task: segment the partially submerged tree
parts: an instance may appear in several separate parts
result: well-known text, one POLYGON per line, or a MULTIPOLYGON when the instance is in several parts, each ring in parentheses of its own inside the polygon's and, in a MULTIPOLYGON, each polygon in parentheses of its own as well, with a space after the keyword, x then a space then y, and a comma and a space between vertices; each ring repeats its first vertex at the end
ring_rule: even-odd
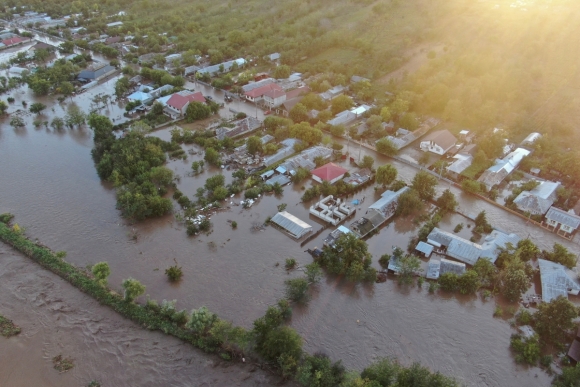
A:
POLYGON ((136 298, 143 294, 146 290, 145 286, 141 284, 138 280, 131 278, 123 280, 122 285, 124 292, 124 297, 126 301, 131 302, 136 298))
POLYGON ((97 282, 103 286, 107 286, 107 279, 110 274, 110 268, 107 262, 100 262, 92 266, 91 270, 97 281, 97 282))

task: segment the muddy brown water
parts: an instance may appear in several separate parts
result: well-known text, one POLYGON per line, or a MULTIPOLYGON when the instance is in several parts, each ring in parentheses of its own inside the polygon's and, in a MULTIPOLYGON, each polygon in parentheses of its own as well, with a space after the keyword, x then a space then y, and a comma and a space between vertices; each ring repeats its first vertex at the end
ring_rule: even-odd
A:
MULTIPOLYGON (((210 234, 187 237, 185 229, 172 215, 136 224, 128 224, 115 209, 115 195, 111 187, 99 180, 90 156, 93 134, 86 128, 59 131, 32 128, 33 116, 26 116, 27 128, 13 130, 5 117, 0 122, 0 212, 12 212, 31 238, 37 238, 53 249, 68 251, 67 260, 81 266, 107 260, 113 270, 108 282, 117 290, 122 280, 130 276, 138 279, 148 287, 146 293, 158 300, 177 299, 179 308, 190 309, 205 305, 222 317, 249 328, 254 320, 284 295, 284 280, 301 274, 300 270, 288 274, 283 268, 285 258, 294 257, 302 266, 312 261, 304 251, 308 247, 321 246, 326 231, 301 248, 298 242, 271 227, 256 232, 251 229, 276 213, 278 204, 287 203, 287 211, 310 223, 316 231, 323 225, 308 214, 308 205, 299 203, 303 184, 286 186, 283 196, 265 195, 250 210, 234 205, 241 200, 240 194, 223 204, 231 207, 212 216, 213 230, 210 234), (184 268, 184 278, 177 286, 168 283, 163 271, 175 260, 184 268), (233 231, 228 220, 235 220, 239 227, 233 231)), ((470 386, 548 386, 550 377, 539 369, 515 365, 509 350, 509 337, 513 332, 506 321, 492 318, 495 301, 482 302, 479 298, 440 294, 430 296, 426 289, 402 288, 390 277, 386 283, 371 286, 353 285, 329 276, 313 290, 311 303, 296 309, 291 323, 304 337, 306 351, 323 351, 335 359, 341 359, 348 368, 361 369, 380 356, 397 356, 405 365, 418 361, 434 370, 453 376, 470 386)), ((477 200, 451 187, 458 198, 462 212, 474 215, 485 209, 491 223, 502 230, 530 237, 543 249, 558 241, 577 253, 577 246, 482 201, 477 200)), ((409 239, 416 235, 417 227, 412 219, 396 219, 367 241, 377 269, 380 255, 391 252, 392 246, 406 247, 409 239)), ((167 166, 182 177, 178 188, 191 197, 210 175, 223 172, 229 182, 232 171, 209 168, 197 176, 188 176, 191 162, 202 158, 200 154, 187 159, 170 161, 167 166)), ((166 352, 153 350, 143 365, 137 360, 125 360, 151 380, 171 372, 173 365, 165 360, 166 352)), ((19 299, 22 287, 9 285, 2 293, 2 308, 12 313, 12 317, 28 320, 28 313, 45 313, 40 306, 30 305, 31 311, 23 311, 19 299)), ((67 336, 59 336, 74 355, 90 357, 97 375, 108 375, 108 361, 67 336)), ((166 348, 179 345, 160 335, 153 339, 134 339, 127 357, 139 358, 157 341, 166 348)), ((117 337, 141 337, 158 334, 140 331, 121 319, 110 324, 126 326, 117 337)), ((380 195, 370 187, 352 198, 365 199, 355 219, 380 195)), ((115 317, 102 308, 94 308, 93 319, 108 319, 99 326, 104 330, 115 317)), ((443 219, 442 228, 451 229, 458 223, 470 224, 460 214, 443 219)), ((416 172, 413 168, 395 162, 401 178, 409 182, 416 172)), ((74 288, 66 287, 60 297, 76 301, 79 296, 74 288)), ((86 330, 81 342, 99 342, 95 331, 86 330)), ((20 356, 19 346, 0 349, 6 357, 20 356)), ((20 260, 16 270, 35 270, 32 262, 20 260)), ((54 101, 46 97, 46 116, 51 120, 54 101)), ((379 165, 388 161, 363 148, 360 155, 371 154, 379 165)), ((1 256, 4 275, 15 268, 7 266, 5 254, 1 256)), ((84 109, 89 109, 90 101, 79 98, 76 103, 84 109)), ((80 308, 70 313, 70 319, 82 319, 80 308)), ((55 107, 55 114, 66 111, 67 103, 55 107)), ((36 359, 19 357, 23 363, 32 366, 36 359)), ((168 129, 154 134, 167 139, 168 129)), ((28 292, 43 292, 29 283, 28 292)), ((123 379, 128 386, 134 372, 123 379)), ((469 237, 470 231, 465 227, 461 235, 469 237)), ((449 187, 440 183, 438 192, 449 187)), ((40 341, 30 343, 31 348, 40 345, 40 341)), ((29 98, 28 92, 23 88, 23 98, 29 98)), ((39 268, 35 275, 46 276, 39 268)), ((48 351, 43 358, 47 366, 48 351)))

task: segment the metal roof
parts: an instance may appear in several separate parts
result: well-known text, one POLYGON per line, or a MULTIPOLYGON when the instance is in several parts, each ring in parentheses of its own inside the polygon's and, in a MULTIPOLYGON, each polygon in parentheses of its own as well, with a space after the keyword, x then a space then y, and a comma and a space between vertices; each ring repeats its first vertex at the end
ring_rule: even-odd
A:
POLYGON ((425 256, 429 257, 433 250, 434 246, 428 244, 422 241, 420 241, 417 245, 415 249, 425 254, 425 256))
POLYGON ((501 160, 496 160, 496 164, 491 167, 482 174, 478 181, 482 182, 489 188, 490 188, 498 184, 517 167, 524 157, 528 156, 531 152, 529 150, 522 148, 518 148, 510 153, 501 160))
POLYGON ((580 225, 580 217, 572 213, 569 213, 555 207, 551 207, 548 211, 546 215, 547 219, 555 221, 566 226, 570 227, 574 229, 578 228, 580 225))
POLYGON ((448 171, 453 172, 459 174, 461 173, 471 165, 473 160, 473 156, 470 155, 458 154, 453 157, 453 158, 457 160, 447 167, 446 168, 448 171))
POLYGON ((312 226, 301 220, 295 216, 285 211, 279 212, 270 220, 274 223, 288 231, 293 237, 298 239, 304 235, 312 230, 312 226))
POLYGON ((542 298, 544 302, 549 302, 559 296, 567 297, 569 290, 580 291, 580 284, 569 276, 566 267, 557 263, 542 259, 538 259, 538 262, 540 270, 540 275, 542 290, 542 298))
POLYGON ((462 275, 466 270, 466 265, 463 263, 453 261, 442 258, 441 261, 440 270, 440 274, 444 274, 450 272, 454 273, 458 275, 462 275))
POLYGON ((278 183, 283 186, 291 182, 290 178, 289 178, 285 175, 280 174, 273 177, 268 180, 267 179, 267 184, 271 184, 272 185, 276 183, 278 183))
POLYGON ((426 278, 431 279, 438 279, 440 275, 440 270, 441 262, 438 260, 432 259, 428 262, 428 266, 426 274, 426 278))

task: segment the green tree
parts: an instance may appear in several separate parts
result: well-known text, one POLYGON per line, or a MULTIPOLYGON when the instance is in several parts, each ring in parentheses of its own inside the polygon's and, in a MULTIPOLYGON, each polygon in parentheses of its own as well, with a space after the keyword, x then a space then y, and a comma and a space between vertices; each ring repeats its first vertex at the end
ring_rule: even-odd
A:
POLYGON ((131 302, 136 298, 143 294, 146 290, 145 286, 141 284, 138 280, 131 278, 123 280, 122 285, 124 292, 124 297, 126 301, 131 302))
POLYGON ((347 110, 351 109, 354 105, 354 103, 350 97, 346 95, 342 94, 331 100, 331 111, 333 115, 336 115, 341 112, 347 110))
POLYGON ((93 266, 91 270, 98 283, 102 285, 102 286, 106 286, 107 284, 107 279, 110 274, 111 271, 109 266, 107 262, 100 262, 93 265, 93 266))
POLYGON ((383 122, 388 122, 390 121, 392 116, 391 112, 389 108, 385 106, 381 109, 380 113, 381 119, 382 117, 383 122))
POLYGON ((515 261, 509 262, 504 270, 500 273, 501 289, 502 293, 511 303, 519 300, 522 294, 528 290, 530 286, 530 279, 524 268, 524 264, 518 258, 515 261))
POLYGON ((40 114, 45 108, 46 110, 46 105, 43 104, 39 102, 36 102, 31 104, 29 109, 31 113, 40 114))
POLYGON ((457 290, 458 286, 459 278, 457 274, 452 272, 448 272, 441 274, 438 280, 439 285, 441 289, 446 291, 453 292, 457 290))
POLYGON ((419 171, 415 176, 412 182, 411 188, 416 191, 419 195, 421 199, 426 200, 430 200, 434 198, 435 192, 435 187, 437 184, 437 179, 429 173, 424 171, 419 171))
POLYGON ((211 115, 211 110, 209 106, 203 103, 197 101, 193 101, 187 106, 186 113, 186 118, 187 122, 192 122, 197 120, 201 120, 207 118, 211 115))
POLYGON ((496 266, 487 259, 478 259, 474 265, 473 270, 478 274, 481 285, 485 287, 491 287, 495 283, 497 276, 497 270, 496 266))
POLYGON ((372 169, 372 167, 374 163, 374 159, 372 156, 366 155, 363 158, 363 159, 359 166, 362 168, 365 168, 372 169))
POLYGON ((121 77, 116 81, 115 86, 115 94, 117 98, 121 98, 124 94, 128 92, 130 86, 129 79, 125 77, 121 77))
POLYGON ((577 259, 575 254, 571 252, 565 247, 559 243, 555 243, 551 252, 544 250, 541 255, 546 259, 563 265, 571 269, 576 266, 577 259))
POLYGON ((493 230, 487 219, 485 210, 479 213, 476 217, 474 221, 477 228, 473 231, 480 232, 489 233, 493 230))
POLYGON ((13 116, 10 121, 10 125, 16 129, 17 128, 26 126, 22 118, 18 116, 13 116))
POLYGON ((361 378, 369 380, 378 382, 382 386, 394 386, 396 382, 397 376, 401 371, 402 367, 395 361, 391 359, 387 358, 381 358, 370 365, 361 372, 361 378))
POLYGON ((298 333, 293 329, 289 327, 284 326, 274 329, 272 329, 266 336, 262 347, 258 349, 258 353, 262 355, 267 360, 278 361, 282 355, 289 356, 296 360, 300 359, 302 352, 302 339, 298 333))
POLYGON ((337 137, 341 137, 345 134, 346 130, 344 126, 345 125, 338 125, 334 126, 331 126, 330 129, 331 134, 337 137))
POLYGON ((289 114, 289 118, 295 123, 298 123, 308 121, 309 119, 308 111, 304 105, 300 103, 298 103, 290 110, 289 114))
POLYGON ((517 249, 520 259, 525 262, 532 260, 537 258, 540 253, 540 249, 528 238, 518 241, 517 245, 517 249))
POLYGON ((202 334, 209 330, 212 326, 217 320, 217 316, 213 313, 209 311, 207 307, 203 306, 198 309, 193 309, 191 313, 190 318, 186 326, 193 331, 197 333, 202 334))
POLYGON ((461 186, 464 191, 468 193, 475 194, 479 194, 481 191, 481 186, 480 182, 473 180, 469 179, 465 179, 464 181, 463 179, 461 186))
POLYGON ((212 176, 206 180, 205 185, 205 189, 210 192, 215 190, 217 187, 224 186, 225 182, 225 179, 224 175, 218 174, 213 176, 212 176))
POLYGON ((247 139, 246 144, 247 151, 252 155, 255 155, 256 153, 260 153, 263 151, 261 138, 257 136, 252 136, 247 139))
POLYGON ((537 334, 532 336, 533 337, 525 338, 520 335, 512 335, 510 341, 510 346, 516 354, 516 361, 520 363, 527 363, 531 365, 536 365, 540 357, 541 352, 538 338, 537 334))
POLYGON ((438 207, 445 211, 450 212, 454 212, 458 205, 454 194, 448 189, 446 189, 437 200, 436 203, 438 207))
POLYGON ((321 280, 322 276, 322 271, 319 264, 316 262, 312 262, 312 263, 305 266, 305 274, 307 279, 309 283, 317 283, 321 280))
POLYGON ((382 138, 376 142, 376 150, 380 153, 389 156, 393 156, 397 154, 398 152, 398 148, 390 139, 386 138, 382 138))
POLYGON ((217 166, 221 166, 221 161, 219 153, 214 149, 210 147, 205 150, 205 153, 204 160, 210 164, 217 166))
POLYGON ((375 180, 377 184, 381 184, 384 187, 392 183, 396 179, 398 172, 394 166, 390 164, 384 164, 386 165, 379 166, 376 171, 375 180))
POLYGON ((291 68, 287 65, 280 65, 275 68, 273 75, 274 78, 279 79, 285 79, 289 77, 291 73, 291 68))
POLYGON ((63 82, 62 82, 59 87, 60 93, 64 95, 65 96, 71 96, 74 91, 74 87, 72 83, 67 81, 63 82))
POLYGON ((473 270, 468 270, 458 278, 458 287, 461 294, 475 294, 481 285, 479 278, 479 276, 477 272, 473 270))
POLYGON ((321 266, 325 267, 332 273, 346 275, 351 281, 360 281, 366 278, 367 271, 370 269, 371 259, 371 255, 368 251, 368 245, 363 241, 350 232, 349 234, 342 234, 337 240, 334 247, 325 246, 320 262, 321 266))
POLYGON ((555 344, 564 344, 567 340, 567 333, 576 327, 574 320, 578 315, 578 309, 564 296, 561 296, 548 302, 540 303, 537 310, 533 315, 534 325, 539 335, 545 340, 555 344))
POLYGON ((345 370, 340 361, 333 363, 331 361, 326 355, 318 353, 312 356, 306 354, 303 356, 303 360, 296 373, 296 379, 302 386, 317 387, 334 387, 340 384, 344 376, 345 370))
POLYGON ((286 289, 286 297, 290 300, 301 303, 307 302, 309 298, 307 293, 308 287, 308 280, 305 278, 296 278, 290 279, 285 281, 286 289))
POLYGON ((6 112, 8 108, 8 104, 4 101, 0 101, 0 115, 4 115, 6 112))
POLYGON ((552 383, 552 387, 580 387, 580 362, 575 365, 577 366, 565 367, 562 370, 562 374, 555 377, 552 383))
POLYGON ((403 216, 407 216, 413 213, 422 209, 424 204, 419 195, 415 190, 410 189, 400 195, 397 202, 397 207, 395 213, 397 215, 403 216))
POLYGON ((416 273, 420 271, 420 266, 421 262, 416 256, 412 255, 406 255, 399 259, 399 272, 398 283, 407 285, 413 283, 413 277, 416 273))

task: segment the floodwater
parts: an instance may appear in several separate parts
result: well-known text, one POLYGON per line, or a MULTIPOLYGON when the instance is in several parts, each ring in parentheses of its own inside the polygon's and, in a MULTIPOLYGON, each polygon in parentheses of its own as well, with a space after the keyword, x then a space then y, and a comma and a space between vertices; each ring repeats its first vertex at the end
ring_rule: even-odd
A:
MULTIPOLYGON (((87 128, 57 131, 32 126, 33 116, 26 116, 27 128, 13 130, 5 117, 0 122, 0 212, 12 212, 29 237, 37 238, 53 249, 68 251, 67 260, 81 266, 107 261, 113 270, 108 282, 118 290, 122 280, 130 276, 139 279, 147 288, 146 294, 157 300, 178 299, 178 308, 192 309, 204 305, 222 317, 247 328, 271 305, 284 296, 284 280, 300 274, 300 270, 288 274, 283 268, 285 258, 294 257, 302 266, 312 261, 304 249, 322 245, 326 231, 304 246, 272 227, 253 232, 253 227, 276 213, 278 204, 287 203, 287 211, 312 224, 317 231, 323 225, 308 214, 308 205, 299 203, 303 184, 286 186, 282 196, 265 195, 250 210, 234 205, 241 200, 240 194, 224 203, 226 209, 212 216, 213 230, 209 235, 187 236, 184 228, 172 215, 136 224, 128 224, 115 209, 115 195, 111 187, 99 180, 90 156, 92 133, 87 128), (178 285, 170 284, 163 273, 175 260, 184 268, 184 278, 178 285), (227 220, 236 220, 238 229, 232 230, 227 220)), ((391 277, 384 283, 371 286, 353 285, 329 276, 313 289, 312 300, 307 306, 295 309, 291 324, 303 335, 308 352, 323 351, 336 360, 341 359, 348 368, 360 370, 378 357, 395 356, 406 364, 418 361, 434 370, 453 376, 470 386, 548 386, 551 378, 540 369, 515 365, 509 350, 509 338, 512 330, 506 321, 493 318, 494 300, 485 302, 476 297, 439 294, 431 295, 424 289, 400 287, 391 277)), ((26 349, 45 346, 41 356, 46 367, 50 367, 49 359, 58 348, 92 364, 85 372, 80 368, 58 378, 72 378, 71 384, 90 378, 103 379, 126 363, 131 369, 116 385, 130 385, 132 380, 145 380, 139 386, 171 373, 177 367, 191 368, 209 385, 224 385, 226 370, 183 364, 190 355, 174 355, 180 359, 177 366, 167 360, 176 351, 193 351, 160 334, 142 331, 106 309, 89 302, 77 290, 67 286, 30 262, 5 251, 0 257, 3 275, 0 296, 4 312, 26 329, 41 329, 39 335, 24 338, 26 349), (40 328, 29 325, 34 313, 45 316, 47 323, 40 328), (69 302, 78 304, 59 319, 58 306, 69 302), (57 334, 52 325, 79 332, 78 336, 57 334), (114 330, 104 344, 101 340, 101 332, 109 327, 114 330), (118 345, 116 338, 127 338, 131 352, 118 345), (87 318, 84 304, 95 305, 87 318), (103 352, 117 356, 114 360, 105 359, 103 352), (38 287, 31 278, 43 278, 38 287), (153 342, 158 342, 159 350, 153 350, 153 342), (23 299, 31 300, 25 309, 23 299), (90 329, 93 319, 99 323, 90 329)), ((558 241, 577 253, 578 246, 485 202, 476 200, 451 186, 458 199, 462 213, 474 215, 484 209, 494 227, 530 238, 543 249, 558 241)), ((406 247, 409 239, 418 233, 413 219, 396 219, 367 241, 376 267, 379 256, 391 252, 392 246, 406 247)), ((188 176, 191 162, 201 158, 201 154, 170 162, 166 165, 182 177, 178 187, 191 198, 207 177, 215 173, 224 173, 228 182, 232 171, 209 168, 197 176, 188 176)), ((355 219, 380 195, 370 187, 354 197, 364 200, 355 219)), ((68 100, 61 106, 47 97, 46 119, 66 111, 68 100)), ((2 345, 0 356, 15 358, 23 353, 20 345, 2 345)), ((451 229, 458 223, 470 224, 469 220, 458 214, 442 220, 442 228, 451 229)), ((371 151, 349 145, 355 157, 371 154, 379 165, 389 161, 371 151)), ((395 162, 401 179, 409 182, 417 170, 395 162)), ((74 101, 84 110, 91 109, 86 93, 74 101)), ((19 357, 24 365, 32 366, 40 357, 19 357)), ((176 385, 192 380, 181 374, 176 373, 176 385)), ((202 363, 216 361, 211 357, 198 357, 202 363)), ((100 112, 114 116, 110 106, 100 112)), ((168 129, 154 134, 167 138, 168 129)), ((438 193, 447 188, 447 184, 439 184, 438 193)), ((23 88, 22 98, 29 98, 28 91, 23 88)), ((469 237, 467 226, 461 234, 469 237)), ((253 106, 237 102, 251 110, 253 106)), ((0 371, 7 365, 0 361, 0 371)), ((227 104, 222 115, 228 115, 227 104)))
POLYGON ((125 319, 50 272, 33 263, 27 258, 0 244, 0 297, 1 313, 11 319, 22 328, 21 334, 8 339, 0 337, 0 385, 10 387, 44 386, 49 387, 72 387, 85 386, 92 380, 99 381, 103 387, 132 386, 261 386, 271 386, 279 383, 278 379, 250 364, 232 363, 221 361, 216 357, 209 356, 177 339, 158 332, 148 331, 125 319), (52 358, 59 355, 72 359, 75 366, 72 370, 62 374, 53 368, 52 358))

